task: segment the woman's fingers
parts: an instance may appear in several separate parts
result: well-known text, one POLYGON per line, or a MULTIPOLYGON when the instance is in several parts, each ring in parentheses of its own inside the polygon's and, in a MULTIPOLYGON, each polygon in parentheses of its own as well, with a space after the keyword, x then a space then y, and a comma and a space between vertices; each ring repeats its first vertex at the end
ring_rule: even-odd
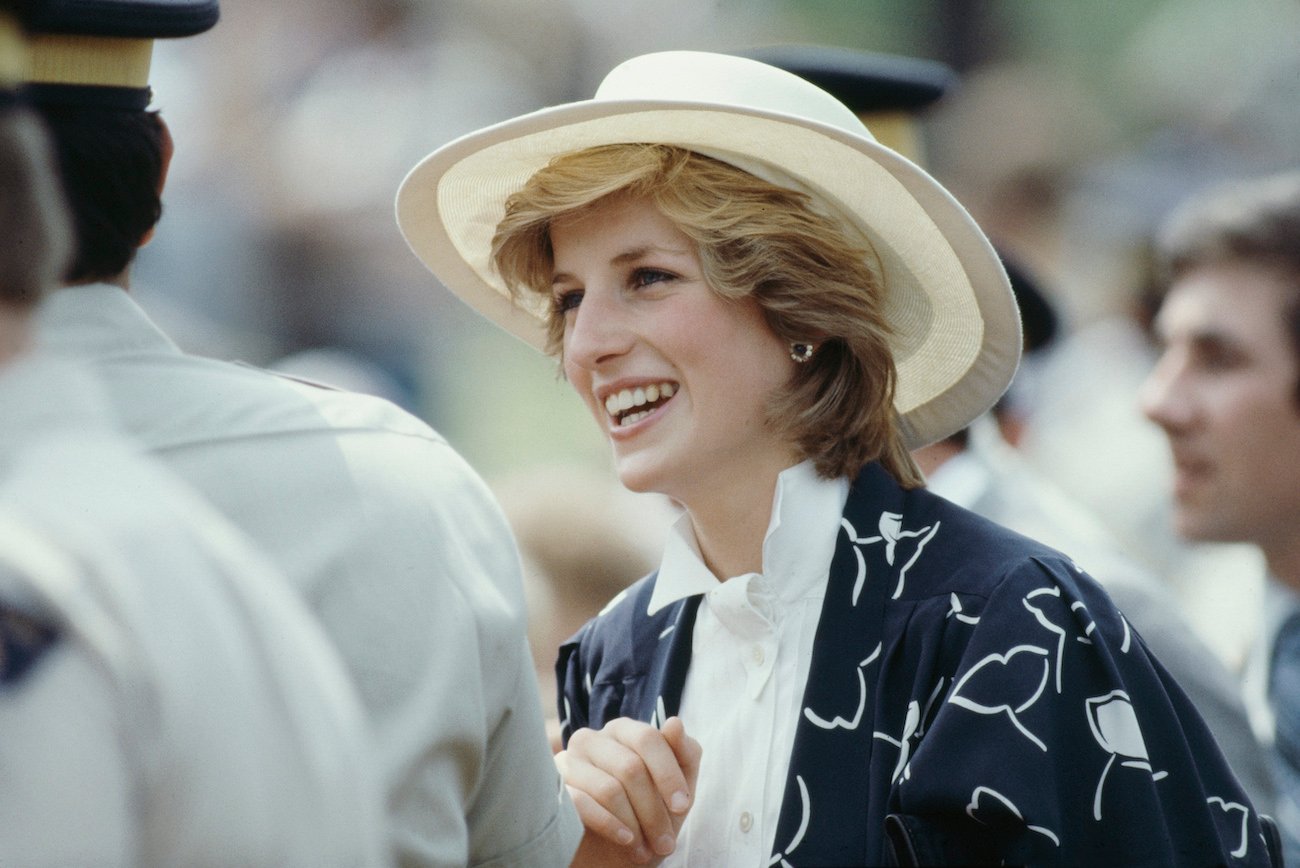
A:
POLYGON ((671 819, 655 781, 655 774, 665 775, 677 766, 675 755, 658 732, 649 726, 628 720, 617 720, 599 731, 581 730, 571 737, 567 751, 569 772, 565 778, 567 784, 581 790, 635 834, 632 846, 643 845, 659 855, 666 855, 675 847, 671 819))
POLYGON ((609 774, 579 757, 575 757, 566 750, 555 756, 555 761, 585 828, 614 843, 624 846, 634 845, 640 838, 639 822, 622 784, 609 774))
MULTIPOLYGON (((616 719, 604 729, 637 754, 649 774, 658 797, 654 810, 656 816, 664 816, 662 810, 679 815, 684 814, 690 805, 693 781, 687 781, 687 772, 683 767, 669 734, 649 725, 629 719, 616 719)), ((676 719, 675 730, 681 731, 675 737, 679 742, 686 737, 680 719, 676 719)))
POLYGON ((573 798, 588 829, 609 840, 634 847, 643 846, 661 856, 673 852, 677 828, 691 802, 691 789, 698 771, 699 744, 686 736, 679 719, 666 734, 642 722, 617 718, 600 731, 580 730, 572 735, 568 748, 556 760, 567 785, 580 794, 573 798))
POLYGON ((699 742, 687 734, 683 723, 679 717, 670 717, 663 725, 662 732, 666 742, 673 751, 683 778, 685 800, 678 799, 669 803, 670 810, 683 817, 692 803, 702 757, 702 748, 699 742))

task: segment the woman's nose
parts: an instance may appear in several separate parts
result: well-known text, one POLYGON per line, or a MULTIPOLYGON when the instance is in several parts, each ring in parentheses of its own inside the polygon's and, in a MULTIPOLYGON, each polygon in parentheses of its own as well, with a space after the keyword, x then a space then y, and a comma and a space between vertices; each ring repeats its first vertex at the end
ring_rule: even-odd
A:
POLYGON ((631 344, 632 333, 626 320, 626 313, 618 302, 604 294, 588 290, 577 308, 570 315, 565 330, 563 345, 565 361, 592 370, 627 352, 631 344))

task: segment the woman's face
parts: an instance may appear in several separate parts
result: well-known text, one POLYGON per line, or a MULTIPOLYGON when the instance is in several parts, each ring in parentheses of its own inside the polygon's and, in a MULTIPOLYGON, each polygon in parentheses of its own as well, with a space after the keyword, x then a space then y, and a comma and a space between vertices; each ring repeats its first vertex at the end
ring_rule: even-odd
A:
POLYGON ((611 441, 620 478, 632 490, 661 492, 690 507, 694 496, 713 497, 751 479, 763 478, 798 462, 791 444, 780 441, 763 421, 769 398, 794 370, 787 346, 768 328, 754 300, 725 301, 706 284, 694 243, 648 201, 640 199, 614 198, 577 217, 557 222, 550 228, 554 256, 553 295, 564 318, 563 365, 567 377, 611 441))

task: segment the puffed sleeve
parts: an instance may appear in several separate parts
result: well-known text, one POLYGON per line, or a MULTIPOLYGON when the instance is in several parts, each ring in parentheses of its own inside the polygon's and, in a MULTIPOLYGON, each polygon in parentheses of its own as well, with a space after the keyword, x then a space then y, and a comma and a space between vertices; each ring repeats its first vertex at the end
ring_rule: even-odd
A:
POLYGON ((984 596, 956 594, 919 603, 906 632, 943 636, 921 653, 913 673, 931 673, 934 685, 911 685, 912 695, 930 695, 935 699, 898 723, 911 753, 899 764, 891 801, 891 844, 910 846, 927 860, 1052 864, 1192 865, 1270 864, 1259 820, 1195 709, 1100 588, 1064 558, 1025 558, 984 596))

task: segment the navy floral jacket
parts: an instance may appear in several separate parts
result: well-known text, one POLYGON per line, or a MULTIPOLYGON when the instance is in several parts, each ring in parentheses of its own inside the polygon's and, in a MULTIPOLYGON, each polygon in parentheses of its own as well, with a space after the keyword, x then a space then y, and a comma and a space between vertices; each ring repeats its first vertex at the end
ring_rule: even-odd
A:
MULTIPOLYGON (((885 864, 1204 865, 1270 865, 1261 823, 1195 709, 1098 585, 1063 555, 921 490, 903 490, 876 464, 855 479, 846 505, 805 689, 770 866, 832 866, 885 864)), ((573 731, 624 716, 657 723, 676 713, 690 662, 697 596, 645 615, 656 577, 652 574, 629 589, 562 647, 558 667, 565 743, 573 731)))

